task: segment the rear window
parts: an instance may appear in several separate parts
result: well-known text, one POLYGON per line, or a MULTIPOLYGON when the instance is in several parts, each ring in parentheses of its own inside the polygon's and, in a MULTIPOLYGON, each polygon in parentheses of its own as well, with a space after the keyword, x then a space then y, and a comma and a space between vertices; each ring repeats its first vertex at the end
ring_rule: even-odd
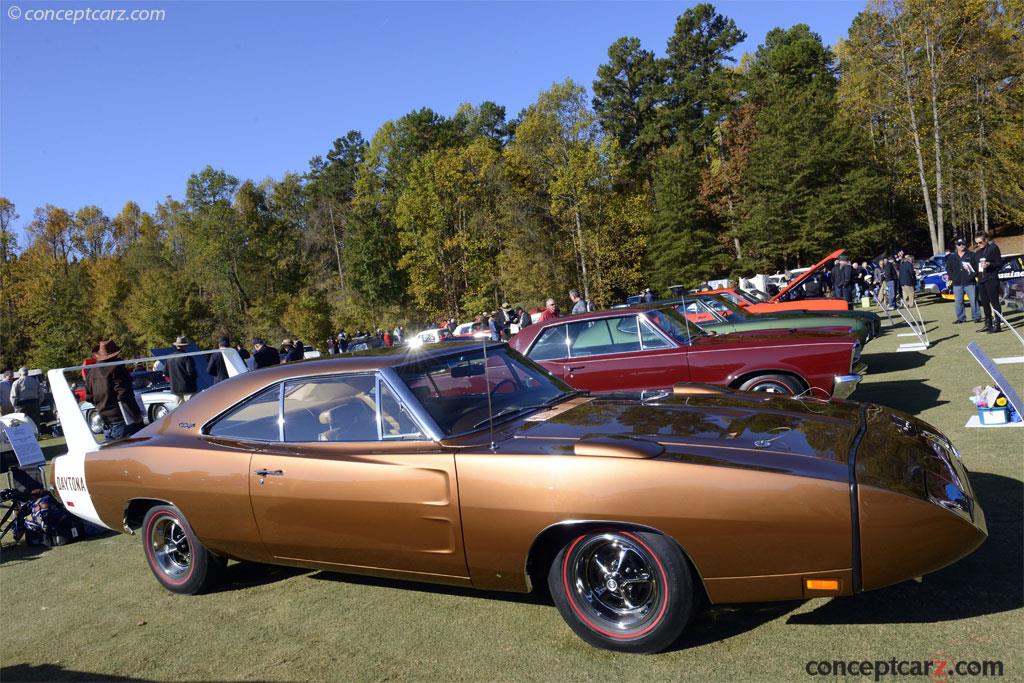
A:
POLYGON ((249 440, 268 441, 278 441, 280 436, 278 414, 280 385, 274 385, 253 396, 220 418, 209 428, 208 433, 212 436, 249 440))

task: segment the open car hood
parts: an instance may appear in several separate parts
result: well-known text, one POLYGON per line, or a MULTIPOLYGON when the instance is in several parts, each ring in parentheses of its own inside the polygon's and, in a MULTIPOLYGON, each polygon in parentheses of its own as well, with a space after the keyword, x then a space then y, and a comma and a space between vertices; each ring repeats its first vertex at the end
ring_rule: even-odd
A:
POLYGON ((827 256, 805 272, 799 276, 777 294, 771 297, 768 302, 774 303, 780 300, 789 291, 803 283, 807 278, 823 269, 829 262, 835 259, 845 251, 844 249, 838 249, 827 256))

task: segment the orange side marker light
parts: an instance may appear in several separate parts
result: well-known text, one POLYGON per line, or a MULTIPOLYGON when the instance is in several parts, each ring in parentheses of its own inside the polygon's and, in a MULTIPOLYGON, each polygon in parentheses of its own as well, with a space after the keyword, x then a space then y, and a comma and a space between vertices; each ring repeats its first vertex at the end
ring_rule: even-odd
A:
POLYGON ((835 579, 805 579, 805 590, 834 591, 840 591, 840 581, 835 579))

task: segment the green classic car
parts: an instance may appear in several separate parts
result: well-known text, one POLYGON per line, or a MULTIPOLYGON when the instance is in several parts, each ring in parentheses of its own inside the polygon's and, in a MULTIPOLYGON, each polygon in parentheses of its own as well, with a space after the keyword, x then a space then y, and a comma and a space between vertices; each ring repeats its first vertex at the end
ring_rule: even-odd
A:
POLYGON ((864 344, 879 335, 881 328, 881 320, 877 314, 867 311, 797 311, 766 314, 754 314, 718 295, 697 294, 686 297, 675 305, 676 309, 689 320, 703 327, 723 333, 738 331, 776 329, 799 329, 833 327, 847 327, 864 344))

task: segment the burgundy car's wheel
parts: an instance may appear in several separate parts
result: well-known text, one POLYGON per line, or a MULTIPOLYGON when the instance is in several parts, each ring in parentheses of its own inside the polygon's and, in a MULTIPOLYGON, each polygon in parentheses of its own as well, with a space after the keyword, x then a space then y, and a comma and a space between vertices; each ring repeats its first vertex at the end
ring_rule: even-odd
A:
POLYGON ((142 538, 148 563, 157 580, 169 591, 185 594, 196 594, 210 588, 219 581, 225 564, 222 559, 212 554, 198 541, 184 517, 177 508, 170 506, 157 506, 150 509, 144 518, 142 538))
POLYGON ((555 603, 566 622, 582 639, 597 647, 635 653, 649 653, 661 651, 673 643, 685 627, 693 610, 694 595, 692 577, 687 563, 678 547, 670 540, 658 534, 620 530, 605 530, 582 534, 570 541, 558 554, 549 570, 548 581, 550 591, 555 603))
POLYGON ((740 390, 747 391, 771 393, 775 393, 787 395, 796 395, 802 392, 803 388, 797 380, 787 375, 767 374, 752 378, 743 383, 739 388, 740 390))

